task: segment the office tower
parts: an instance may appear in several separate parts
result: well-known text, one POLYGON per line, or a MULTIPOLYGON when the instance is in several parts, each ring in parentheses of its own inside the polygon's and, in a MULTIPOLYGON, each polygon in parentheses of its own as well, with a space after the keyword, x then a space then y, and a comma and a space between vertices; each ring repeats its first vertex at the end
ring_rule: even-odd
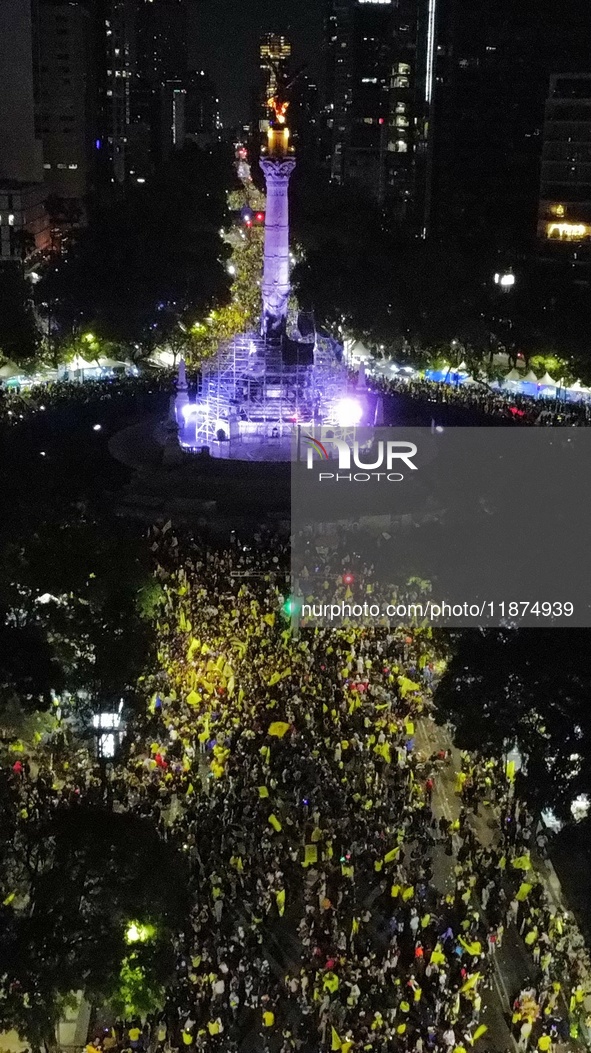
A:
POLYGON ((103 135, 98 138, 100 156, 108 181, 117 184, 125 183, 129 165, 129 132, 131 121, 131 90, 135 67, 135 13, 133 0, 101 0, 105 38, 105 48, 102 93, 103 97, 102 116, 103 135))
POLYGON ((263 36, 260 45, 260 67, 263 84, 263 99, 265 103, 276 96, 278 76, 285 72, 286 65, 291 56, 291 44, 283 35, 268 33, 263 36))
POLYGON ((41 251, 48 245, 49 235, 43 203, 44 196, 41 141, 36 136, 35 121, 32 12, 29 0, 2 0, 2 32, 0 36, 0 261, 21 260, 35 251, 41 251))
POLYGON ((48 195, 54 195, 69 202, 82 213, 92 178, 98 131, 96 45, 96 28, 92 8, 80 0, 39 0, 37 28, 38 78, 37 105, 37 129, 42 141, 44 180, 48 195))
POLYGON ((340 182, 354 182, 361 185, 389 210, 393 218, 414 228, 422 223, 431 91, 431 78, 426 84, 427 72, 431 76, 434 36, 433 19, 428 20, 435 0, 398 0, 329 0, 326 26, 328 65, 325 117, 331 135, 330 168, 332 178, 340 182))
POLYGON ((173 94, 172 83, 185 80, 188 64, 187 37, 187 0, 138 0, 135 27, 135 68, 132 82, 130 167, 136 176, 145 176, 168 156, 168 152, 179 132, 175 131, 172 110, 176 111, 176 123, 180 122, 183 99, 173 94), (170 122, 168 133, 163 138, 163 129, 170 122))
POLYGON ((323 159, 322 126, 321 122, 319 86, 316 80, 310 78, 306 73, 301 73, 295 81, 290 91, 290 101, 289 118, 292 137, 300 161, 308 161, 313 164, 321 164, 323 159))
POLYGON ((33 183, 42 181, 42 147, 35 130, 32 21, 30 0, 2 0, 2 31, 0 35, 0 179, 22 183, 33 183))
POLYGON ((437 0, 436 24, 437 34, 433 114, 432 195, 428 226, 432 234, 442 239, 466 239, 483 247, 527 249, 535 239, 545 104, 551 75, 562 70, 568 72, 589 71, 588 41, 591 37, 591 7, 586 0, 565 0, 559 6, 549 0, 469 0, 437 0))
POLYGON ((540 197, 538 220, 538 239, 543 253, 548 259, 563 260, 587 269, 591 256, 591 71, 586 74, 555 75, 551 79, 549 97, 546 103, 542 153, 540 197))
POLYGON ((169 157, 172 151, 181 148, 188 140, 202 147, 209 146, 221 139, 222 124, 219 107, 219 101, 214 84, 208 74, 203 70, 196 70, 186 75, 183 79, 167 81, 161 88, 161 134, 162 138, 161 153, 163 158, 169 157))

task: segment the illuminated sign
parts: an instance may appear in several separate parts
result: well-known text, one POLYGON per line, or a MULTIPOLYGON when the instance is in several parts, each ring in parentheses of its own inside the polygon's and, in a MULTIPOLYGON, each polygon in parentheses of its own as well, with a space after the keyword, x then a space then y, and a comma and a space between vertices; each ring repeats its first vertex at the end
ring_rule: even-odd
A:
POLYGON ((548 238, 554 238, 570 240, 576 240, 591 236, 591 225, 583 223, 552 222, 547 224, 546 231, 548 238))

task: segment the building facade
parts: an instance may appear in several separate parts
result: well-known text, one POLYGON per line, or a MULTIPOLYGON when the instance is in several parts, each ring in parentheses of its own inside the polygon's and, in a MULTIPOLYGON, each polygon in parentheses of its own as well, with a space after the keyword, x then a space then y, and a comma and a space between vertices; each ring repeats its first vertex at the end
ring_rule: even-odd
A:
POLYGON ((564 260, 587 267, 591 258, 591 71, 587 74, 554 75, 551 79, 549 96, 546 105, 543 138, 540 195, 538 219, 538 238, 543 255, 551 259, 564 260))
POLYGON ((36 116, 38 133, 42 142, 44 179, 48 196, 53 195, 73 204, 82 214, 93 177, 97 135, 99 130, 96 24, 91 7, 80 0, 38 0, 37 38, 38 74, 36 116))
POLYGON ((354 182, 362 186, 387 208, 393 219, 421 230, 425 204, 434 42, 433 0, 346 0, 329 0, 326 28, 328 65, 325 116, 330 134, 330 176, 339 183, 354 182))
POLYGON ((469 0, 436 0, 436 44, 433 92, 432 185, 428 223, 430 233, 441 239, 462 239, 497 249, 513 247, 526 251, 535 243, 545 106, 550 78, 558 70, 589 70, 589 40, 591 36, 591 7, 586 0, 565 0, 559 6, 550 0, 469 0))

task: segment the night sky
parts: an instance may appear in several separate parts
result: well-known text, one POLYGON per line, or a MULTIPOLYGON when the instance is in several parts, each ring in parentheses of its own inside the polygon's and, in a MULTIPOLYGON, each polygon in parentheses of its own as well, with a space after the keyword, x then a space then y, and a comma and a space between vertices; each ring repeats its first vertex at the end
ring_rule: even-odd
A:
POLYGON ((257 83, 258 44, 261 34, 271 31, 283 33, 292 40, 292 63, 297 68, 307 62, 311 75, 318 75, 321 62, 323 0, 192 0, 191 63, 197 68, 203 68, 210 72, 217 86, 224 125, 231 126, 250 119, 250 88, 257 83))

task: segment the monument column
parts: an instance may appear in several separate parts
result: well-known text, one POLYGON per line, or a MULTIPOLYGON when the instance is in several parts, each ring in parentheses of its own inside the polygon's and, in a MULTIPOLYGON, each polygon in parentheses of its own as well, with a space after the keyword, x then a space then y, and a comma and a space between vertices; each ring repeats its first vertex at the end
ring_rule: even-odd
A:
POLYGON ((265 177, 267 190, 265 222, 264 263, 262 286, 262 311, 261 330, 263 335, 282 335, 285 331, 290 290, 289 229, 289 210, 288 195, 289 179, 296 165, 295 157, 290 154, 289 131, 285 124, 284 110, 278 118, 278 126, 272 125, 269 130, 267 150, 259 161, 265 177))

